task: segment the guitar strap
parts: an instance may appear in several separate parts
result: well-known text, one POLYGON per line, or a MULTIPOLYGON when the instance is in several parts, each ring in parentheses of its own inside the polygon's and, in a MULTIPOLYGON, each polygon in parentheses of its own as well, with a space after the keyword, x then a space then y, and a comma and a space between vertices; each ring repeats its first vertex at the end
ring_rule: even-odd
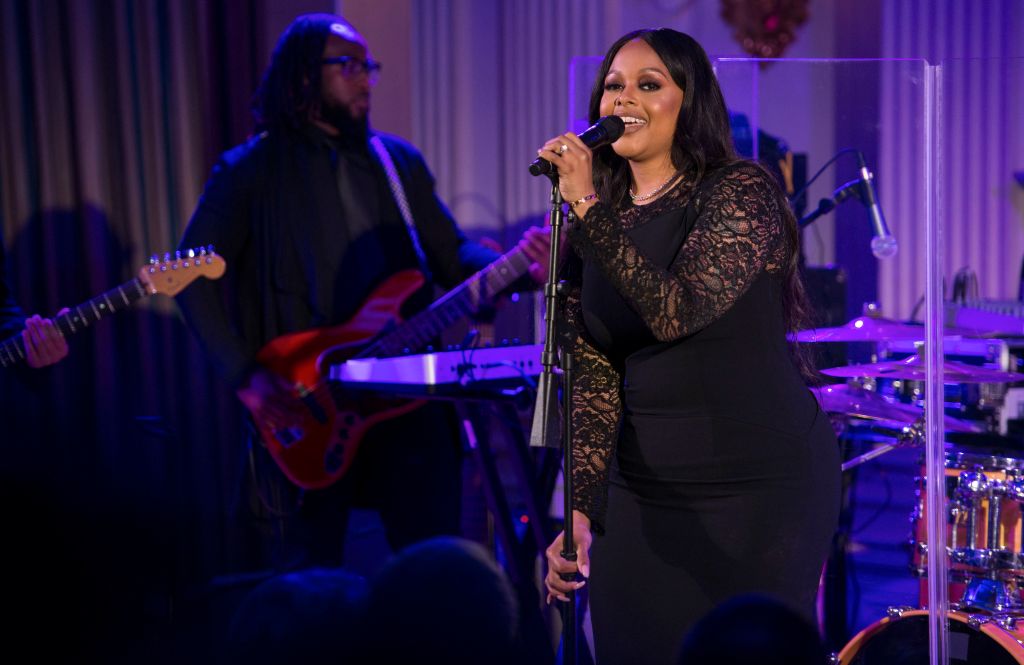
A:
POLYGON ((431 274, 428 265, 427 258, 420 242, 405 192, 392 159, 380 137, 375 135, 369 141, 385 171, 393 195, 404 221, 414 249, 417 255, 421 270, 430 282, 431 274))

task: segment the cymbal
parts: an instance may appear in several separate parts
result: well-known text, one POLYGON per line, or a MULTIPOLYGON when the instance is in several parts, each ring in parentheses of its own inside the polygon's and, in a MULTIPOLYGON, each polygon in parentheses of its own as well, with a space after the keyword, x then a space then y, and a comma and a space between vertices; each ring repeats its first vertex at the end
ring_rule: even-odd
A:
MULTIPOLYGON (((837 384, 814 389, 823 410, 829 413, 842 414, 854 418, 873 421, 879 426, 898 430, 907 425, 924 418, 924 411, 919 407, 890 400, 874 392, 843 384, 837 384)), ((944 428, 946 432, 977 433, 984 431, 981 426, 946 415, 944 415, 944 428)))
POLYGON ((841 326, 828 328, 821 328, 802 330, 792 335, 797 341, 814 343, 821 342, 869 342, 907 340, 924 340, 926 334, 923 326, 903 323, 891 320, 871 317, 858 317, 841 326))
MULTIPOLYGON (((898 361, 886 361, 869 364, 844 366, 822 369, 822 373, 830 376, 847 378, 868 377, 900 379, 922 381, 926 380, 926 368, 920 356, 914 355, 898 361)), ((1007 372, 948 360, 944 360, 943 383, 1010 383, 1024 380, 1024 373, 1007 372)))

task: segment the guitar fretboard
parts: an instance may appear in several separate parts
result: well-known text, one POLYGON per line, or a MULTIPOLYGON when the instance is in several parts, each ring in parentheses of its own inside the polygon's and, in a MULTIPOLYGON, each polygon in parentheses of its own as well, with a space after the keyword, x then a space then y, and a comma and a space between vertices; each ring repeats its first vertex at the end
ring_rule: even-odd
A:
POLYGON ((451 324, 475 311, 481 304, 509 286, 529 269, 530 259, 517 247, 505 254, 444 295, 427 309, 412 317, 395 330, 373 343, 356 356, 360 358, 371 357, 388 357, 417 351, 426 346, 451 324))
MULTIPOLYGON (((65 336, 69 336, 98 321, 105 316, 125 308, 149 294, 144 284, 138 277, 85 302, 54 318, 54 323, 65 336)), ((0 367, 11 367, 27 358, 22 337, 20 333, 0 343, 0 367)))

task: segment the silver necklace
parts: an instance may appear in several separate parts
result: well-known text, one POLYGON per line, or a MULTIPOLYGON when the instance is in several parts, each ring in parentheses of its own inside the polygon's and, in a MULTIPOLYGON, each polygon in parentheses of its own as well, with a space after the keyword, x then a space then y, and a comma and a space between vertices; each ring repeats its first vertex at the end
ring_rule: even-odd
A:
POLYGON ((629 196, 633 202, 647 200, 659 194, 667 188, 669 184, 673 182, 680 174, 677 172, 673 174, 664 182, 654 190, 646 194, 642 195, 634 194, 632 189, 628 190, 629 196))

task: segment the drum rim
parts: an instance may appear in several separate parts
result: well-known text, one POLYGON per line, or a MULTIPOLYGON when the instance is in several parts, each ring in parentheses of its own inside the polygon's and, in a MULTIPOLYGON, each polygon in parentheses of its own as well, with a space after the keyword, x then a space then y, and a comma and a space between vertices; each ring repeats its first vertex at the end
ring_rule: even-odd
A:
POLYGON ((946 469, 967 470, 972 469, 976 466, 980 466, 987 471, 1024 470, 1024 459, 995 453, 975 452, 960 450, 946 451, 945 458, 945 465, 946 469))
MULTIPOLYGON (((957 610, 947 610, 947 620, 953 619, 987 635, 1005 649, 1009 655, 1022 665, 1024 665, 1024 646, 1019 643, 1012 633, 994 621, 992 615, 985 615, 957 610), (987 619, 977 627, 971 626, 970 617, 983 617, 987 619)), ((842 649, 836 656, 837 665, 848 665, 851 657, 860 651, 871 637, 880 632, 888 625, 910 618, 929 615, 929 610, 919 608, 899 611, 897 615, 890 614, 875 621, 858 632, 842 649)))

